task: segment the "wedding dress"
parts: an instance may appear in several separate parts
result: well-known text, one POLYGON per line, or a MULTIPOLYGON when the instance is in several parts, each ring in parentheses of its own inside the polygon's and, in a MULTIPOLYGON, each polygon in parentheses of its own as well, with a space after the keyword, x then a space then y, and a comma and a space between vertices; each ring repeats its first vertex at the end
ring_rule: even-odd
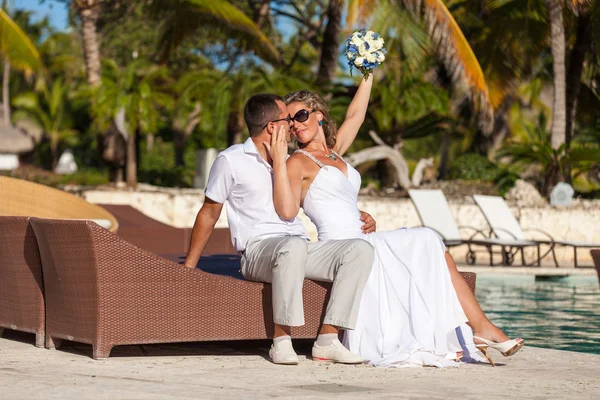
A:
POLYGON ((445 247, 438 234, 427 228, 403 228, 395 230, 363 234, 357 201, 361 180, 359 172, 347 163, 347 176, 338 168, 324 165, 308 152, 298 150, 320 166, 320 170, 307 191, 303 204, 303 210, 317 227, 319 241, 337 239, 362 238, 374 246, 375 256, 373 268, 362 295, 357 327, 345 333, 344 344, 352 351, 360 355, 372 365, 394 367, 431 366, 443 367, 459 364, 446 358, 447 354, 462 351, 476 350, 473 346, 460 348, 459 335, 463 345, 468 341, 472 346, 472 335, 465 324, 467 320, 452 284, 450 274, 444 257, 445 247))

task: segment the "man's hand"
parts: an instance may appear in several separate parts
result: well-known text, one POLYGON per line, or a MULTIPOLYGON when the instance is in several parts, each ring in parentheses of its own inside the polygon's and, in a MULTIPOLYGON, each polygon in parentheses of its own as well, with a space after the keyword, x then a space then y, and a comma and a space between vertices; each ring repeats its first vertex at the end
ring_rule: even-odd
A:
POLYGON ((376 222, 370 214, 366 212, 362 211, 360 211, 361 216, 360 219, 364 224, 361 228, 363 233, 368 234, 368 233, 372 233, 376 231, 376 222))

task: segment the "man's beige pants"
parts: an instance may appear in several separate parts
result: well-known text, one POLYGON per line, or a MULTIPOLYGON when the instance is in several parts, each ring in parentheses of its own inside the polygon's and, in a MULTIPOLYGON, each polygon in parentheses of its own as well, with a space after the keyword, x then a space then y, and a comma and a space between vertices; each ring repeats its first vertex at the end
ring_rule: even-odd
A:
POLYGON ((361 296, 373 264, 373 248, 369 243, 361 239, 333 240, 318 242, 311 242, 297 236, 286 236, 261 239, 250 239, 241 260, 242 273, 246 279, 272 283, 273 316, 276 324, 291 326, 301 326, 305 324, 302 297, 302 290, 304 278, 320 281, 333 282, 331 294, 323 323, 347 329, 355 329, 361 296))

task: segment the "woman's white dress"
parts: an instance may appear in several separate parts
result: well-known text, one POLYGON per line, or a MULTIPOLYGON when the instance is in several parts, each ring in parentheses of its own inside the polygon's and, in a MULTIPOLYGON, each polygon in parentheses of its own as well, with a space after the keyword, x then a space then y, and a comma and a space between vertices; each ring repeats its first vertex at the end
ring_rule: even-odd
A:
MULTIPOLYGON (((375 255, 373 268, 363 293, 356 330, 346 331, 344 343, 351 351, 359 354, 373 365, 394 367, 427 366, 453 366, 459 364, 446 359, 446 354, 463 351, 456 332, 467 320, 455 292, 444 256, 445 246, 437 234, 428 228, 405 228, 368 234, 362 234, 360 216, 357 201, 361 178, 357 170, 348 164, 348 176, 335 167, 324 165, 307 152, 300 151, 318 164, 321 168, 308 190, 303 203, 304 211, 317 227, 319 241, 337 239, 362 238, 374 245, 375 255)), ((463 329, 467 341, 473 341, 468 329, 463 329)))

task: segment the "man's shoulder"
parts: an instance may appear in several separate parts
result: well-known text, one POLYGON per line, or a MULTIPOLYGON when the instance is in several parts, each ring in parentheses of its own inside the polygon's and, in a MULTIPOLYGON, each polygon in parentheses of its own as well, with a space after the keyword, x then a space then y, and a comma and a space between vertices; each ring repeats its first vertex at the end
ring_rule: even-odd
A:
POLYGON ((220 152, 217 157, 224 156, 224 157, 233 156, 244 153, 243 144, 235 144, 220 152))

